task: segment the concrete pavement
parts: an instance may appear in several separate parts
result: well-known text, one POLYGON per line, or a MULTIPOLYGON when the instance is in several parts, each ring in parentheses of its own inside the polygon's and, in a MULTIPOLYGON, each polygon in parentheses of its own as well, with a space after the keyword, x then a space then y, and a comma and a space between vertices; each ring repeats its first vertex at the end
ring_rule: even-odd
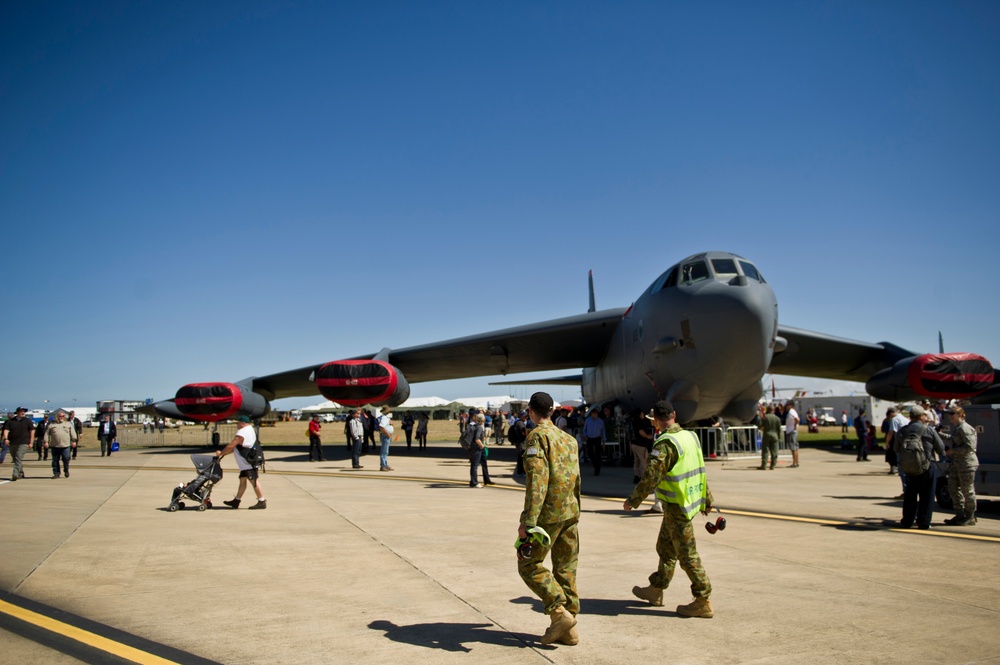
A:
MULTIPOLYGON (((632 488, 632 470, 607 466, 598 479, 585 467, 579 584, 581 645, 542 647, 537 642, 548 621, 516 573, 513 544, 524 492, 514 479, 511 447, 493 448, 490 462, 496 487, 468 489, 468 465, 455 444, 432 444, 425 454, 394 445, 390 473, 379 473, 376 456, 365 457, 365 469, 354 472, 340 447, 327 447, 338 459, 309 464, 304 449, 271 449, 263 482, 269 509, 165 512, 173 486, 196 476, 186 450, 127 450, 109 459, 85 450, 71 468, 72 478, 53 480, 47 463, 28 462, 28 479, 0 486, 3 539, 0 548, 0 649, 6 662, 97 662, 106 645, 56 653, 39 634, 73 631, 78 623, 111 643, 137 645, 115 662, 322 663, 552 662, 603 663, 666 660, 676 663, 1000 663, 1000 506, 983 500, 977 527, 944 527, 938 512, 931 532, 889 528, 901 511, 899 480, 880 462, 861 463, 836 451, 803 449, 801 468, 756 471, 757 459, 709 463, 709 483, 729 522, 726 531, 710 536, 696 517, 699 548, 713 587, 714 620, 680 618, 673 607, 690 599, 687 578, 679 569, 660 609, 647 606, 629 593, 653 571, 659 517, 621 511, 621 500, 632 488), (11 614, 24 603, 56 622, 42 627, 11 614)), ((235 464, 228 458, 225 476, 212 497, 218 506, 236 490, 235 464)))

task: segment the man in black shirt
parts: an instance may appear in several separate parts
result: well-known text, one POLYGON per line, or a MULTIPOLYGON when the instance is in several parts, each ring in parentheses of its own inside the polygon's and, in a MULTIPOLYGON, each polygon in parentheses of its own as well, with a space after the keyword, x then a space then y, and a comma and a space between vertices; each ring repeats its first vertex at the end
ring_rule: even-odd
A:
POLYGON ((25 407, 18 407, 15 416, 7 421, 4 432, 4 443, 9 444, 10 449, 13 460, 12 482, 25 477, 23 471, 23 457, 31 445, 34 433, 34 423, 25 415, 27 410, 25 407))

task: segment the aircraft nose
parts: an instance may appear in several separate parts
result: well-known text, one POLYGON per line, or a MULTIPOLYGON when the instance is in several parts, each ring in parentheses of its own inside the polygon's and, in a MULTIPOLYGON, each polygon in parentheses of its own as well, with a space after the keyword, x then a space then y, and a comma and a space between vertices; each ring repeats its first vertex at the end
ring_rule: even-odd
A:
POLYGON ((694 309, 691 325, 695 344, 704 348, 709 346, 727 366, 737 365, 759 378, 769 365, 773 351, 772 341, 776 331, 777 311, 773 291, 765 284, 743 278, 729 283, 715 283, 698 296, 694 309))

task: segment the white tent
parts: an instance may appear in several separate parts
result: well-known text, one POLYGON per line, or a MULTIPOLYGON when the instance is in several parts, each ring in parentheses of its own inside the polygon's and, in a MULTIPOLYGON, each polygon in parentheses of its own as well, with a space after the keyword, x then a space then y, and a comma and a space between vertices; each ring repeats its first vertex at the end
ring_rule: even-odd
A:
POLYGON ((472 408, 485 409, 496 409, 501 408, 508 404, 513 398, 507 394, 502 396, 470 397, 458 398, 454 401, 472 408))
POLYGON ((300 410, 303 412, 314 413, 325 412, 345 408, 337 403, 329 400, 322 403, 310 406, 304 407, 300 410))
POLYGON ((450 401, 434 396, 429 397, 419 398, 410 398, 403 403, 397 408, 404 409, 413 409, 432 408, 450 404, 450 401))

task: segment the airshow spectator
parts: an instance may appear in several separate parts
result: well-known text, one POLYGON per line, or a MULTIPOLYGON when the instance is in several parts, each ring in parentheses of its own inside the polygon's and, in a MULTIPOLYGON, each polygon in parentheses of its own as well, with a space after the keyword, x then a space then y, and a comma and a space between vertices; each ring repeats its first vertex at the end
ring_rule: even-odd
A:
POLYGON ((49 451, 44 445, 44 439, 46 430, 50 422, 50 416, 46 414, 40 422, 35 426, 34 433, 34 448, 37 455, 37 460, 47 460, 49 451))
POLYGON ((388 457, 391 439, 394 429, 391 423, 391 412, 388 406, 381 407, 381 413, 377 421, 377 428, 380 434, 380 471, 391 471, 394 469, 388 465, 388 457))
POLYGON ((314 450, 315 452, 315 461, 324 461, 322 452, 320 432, 322 427, 320 423, 320 418, 319 414, 314 414, 308 425, 309 445, 309 462, 314 461, 314 450))
POLYGON ((362 413, 360 408, 353 411, 349 416, 346 425, 346 431, 348 435, 352 458, 352 469, 361 469, 364 467, 360 463, 360 455, 362 442, 364 435, 364 427, 362 423, 362 413))
POLYGON ((110 418, 108 414, 103 414, 98 430, 98 437, 100 444, 102 457, 112 455, 112 443, 116 440, 117 434, 116 424, 110 418))
POLYGON ((16 409, 15 416, 6 421, 3 442, 9 445, 12 458, 13 457, 12 482, 25 477, 23 470, 23 458, 32 442, 34 431, 34 424, 31 419, 26 416, 27 408, 20 406, 16 409))
POLYGON ((933 511, 934 489, 934 469, 929 465, 935 451, 941 460, 945 457, 945 449, 939 435, 927 421, 927 415, 921 406, 913 406, 910 410, 910 423, 898 430, 893 438, 893 446, 896 451, 900 466, 906 478, 903 500, 903 513, 899 525, 903 529, 912 527, 915 521, 919 529, 925 530, 930 528, 933 511), (916 458, 908 452, 911 442, 915 439, 922 450, 924 459, 922 470, 917 468, 904 468, 916 458))
POLYGON ((583 426, 583 436, 586 443, 587 450, 587 454, 593 465, 595 477, 600 475, 604 444, 606 440, 606 427, 605 423, 600 416, 599 410, 595 407, 591 411, 583 426))
POLYGON ((858 414, 854 420, 854 426, 858 440, 856 450, 857 450, 856 461, 869 461, 868 456, 868 421, 865 409, 860 407, 858 414))
POLYGON ((775 413, 775 405, 767 405, 765 415, 759 426, 762 432, 762 450, 761 465, 757 468, 761 470, 767 468, 773 470, 776 465, 779 445, 782 427, 781 421, 775 413))
MULTIPOLYGON (((79 441, 83 431, 83 425, 79 418, 76 417, 75 410, 71 410, 66 421, 72 424, 77 436, 77 441, 79 441)), ((73 447, 71 453, 72 459, 76 460, 79 446, 78 445, 73 447)))
POLYGON ((412 437, 414 425, 414 418, 411 412, 407 411, 402 417, 401 422, 401 426, 404 431, 406 439, 407 448, 410 448, 412 443, 412 437))
POLYGON ((785 440, 788 447, 792 454, 792 463, 790 467, 794 468, 799 466, 799 455, 798 426, 800 422, 799 416, 794 407, 794 401, 787 401, 785 412, 785 440))
POLYGON ((60 462, 62 462, 62 470, 65 477, 69 478, 69 465, 71 457, 71 450, 78 447, 79 436, 72 422, 67 420, 63 411, 58 411, 56 415, 56 421, 49 424, 45 432, 44 445, 46 449, 51 449, 52 459, 53 478, 60 478, 60 462))
POLYGON ((427 412, 421 412, 418 418, 416 433, 419 446, 421 450, 426 448, 427 444, 427 439, 429 419, 427 412))

